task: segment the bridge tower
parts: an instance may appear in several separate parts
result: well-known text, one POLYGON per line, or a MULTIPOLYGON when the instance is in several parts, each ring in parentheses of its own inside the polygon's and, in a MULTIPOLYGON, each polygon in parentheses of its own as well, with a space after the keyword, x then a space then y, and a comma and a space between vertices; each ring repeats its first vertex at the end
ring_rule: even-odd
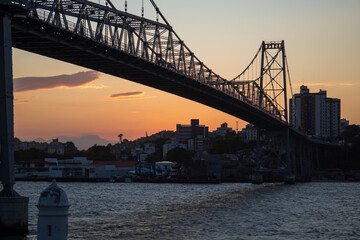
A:
MULTIPOLYGON (((286 58, 284 40, 277 42, 267 42, 263 41, 257 54, 247 69, 250 71, 251 67, 256 66, 256 59, 260 58, 259 63, 259 70, 258 74, 253 81, 257 82, 259 86, 259 93, 257 101, 259 109, 269 109, 270 104, 272 111, 277 118, 288 125, 287 83, 290 79, 286 58)), ((286 166, 285 182, 291 182, 294 180, 292 172, 293 172, 293 167, 291 153, 289 131, 289 126, 285 130, 268 132, 279 144, 273 152, 278 157, 279 165, 286 166)), ((257 150, 257 172, 261 164, 261 148, 260 143, 262 130, 258 125, 258 132, 257 141, 258 145, 257 150)), ((255 178, 259 178, 258 173, 255 173, 255 178)))
POLYGON ((12 44, 11 19, 13 14, 18 14, 20 10, 16 8, 10 8, 7 1, 0 1, 0 87, 0 133, 1 155, 1 180, 3 187, 0 193, 0 235, 11 235, 28 233, 28 203, 29 199, 26 197, 22 197, 12 188, 15 183, 14 176, 14 151, 13 147, 14 131, 13 106, 13 85, 12 62, 12 44))
POLYGON ((280 114, 280 118, 288 123, 287 93, 287 68, 285 50, 284 39, 280 42, 267 42, 263 41, 261 47, 261 57, 259 85, 260 85, 259 108, 267 108, 263 101, 265 97, 268 97, 275 105, 280 114))

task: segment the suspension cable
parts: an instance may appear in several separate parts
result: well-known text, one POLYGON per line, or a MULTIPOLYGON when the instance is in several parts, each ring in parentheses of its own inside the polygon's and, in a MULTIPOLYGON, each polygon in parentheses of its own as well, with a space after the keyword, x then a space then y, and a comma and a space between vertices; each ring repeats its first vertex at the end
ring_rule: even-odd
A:
POLYGON ((287 57, 285 56, 286 65, 286 69, 288 74, 289 81, 291 94, 293 97, 293 93, 292 84, 290 78, 289 67, 288 66, 287 57))

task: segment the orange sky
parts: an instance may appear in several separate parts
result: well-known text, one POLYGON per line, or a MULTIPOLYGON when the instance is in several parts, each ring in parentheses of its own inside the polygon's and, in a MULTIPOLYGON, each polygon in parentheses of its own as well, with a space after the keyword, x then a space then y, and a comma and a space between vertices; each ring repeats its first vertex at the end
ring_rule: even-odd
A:
MULTIPOLYGON (((328 97, 341 98, 342 118, 348 118, 351 123, 360 124, 360 114, 358 110, 360 105, 360 74, 358 70, 360 63, 360 1, 291 1, 279 0, 269 4, 267 0, 247 1, 232 0, 224 1, 189 0, 179 1, 156 0, 156 2, 175 30, 198 57, 217 73, 226 78, 230 79, 242 71, 251 60, 263 40, 285 40, 286 49, 294 92, 298 92, 299 86, 303 84, 308 85, 312 93, 324 89, 328 91, 328 97)), ((124 138, 133 139, 162 130, 175 130, 177 123, 189 124, 191 118, 199 118, 201 124, 208 125, 212 131, 225 121, 234 129, 238 120, 240 129, 246 124, 239 119, 197 103, 157 90, 104 74, 95 73, 91 70, 15 49, 13 53, 14 78, 24 78, 14 80, 15 87, 22 84, 23 89, 15 89, 15 135, 24 141, 40 137, 48 139, 58 136, 78 136, 88 134, 94 134, 112 141, 117 140, 118 133, 124 133, 124 138), (28 77, 44 77, 36 80, 40 84, 30 88, 23 83, 28 77), (69 86, 69 79, 77 79, 76 84, 69 86), (48 77, 63 75, 61 79, 48 77), (47 85, 43 88, 37 86, 42 86, 45 81, 47 85)))

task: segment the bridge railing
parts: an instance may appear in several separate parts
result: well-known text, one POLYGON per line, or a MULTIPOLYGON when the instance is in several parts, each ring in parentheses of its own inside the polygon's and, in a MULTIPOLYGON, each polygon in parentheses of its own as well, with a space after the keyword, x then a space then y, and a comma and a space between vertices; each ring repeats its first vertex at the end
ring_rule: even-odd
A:
POLYGON ((23 9, 27 9, 28 8, 28 4, 29 4, 28 0, 0 0, 0 5, 6 5, 14 7, 18 7, 23 9))

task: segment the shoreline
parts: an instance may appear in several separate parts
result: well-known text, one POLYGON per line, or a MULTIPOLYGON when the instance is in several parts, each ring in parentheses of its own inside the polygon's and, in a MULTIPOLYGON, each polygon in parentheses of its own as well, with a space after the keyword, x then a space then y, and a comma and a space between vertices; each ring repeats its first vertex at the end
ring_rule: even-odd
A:
MULTIPOLYGON (((131 182, 144 183, 168 183, 191 184, 209 184, 232 183, 251 183, 251 180, 248 181, 243 179, 225 179, 221 180, 217 179, 188 179, 182 178, 178 179, 172 178, 174 179, 158 179, 154 178, 140 179, 133 178, 135 179, 131 179, 131 182)), ((108 178, 15 178, 15 181, 34 182, 50 182, 54 179, 58 182, 78 182, 99 183, 106 182, 113 183, 126 182, 125 179, 118 179, 112 182, 108 178)), ((360 180, 342 180, 320 179, 310 179, 306 180, 301 180, 295 181, 295 183, 314 182, 321 182, 332 183, 330 182, 339 183, 349 183, 360 182, 360 180)), ((265 179, 264 183, 280 183, 284 181, 266 181, 265 179)))

